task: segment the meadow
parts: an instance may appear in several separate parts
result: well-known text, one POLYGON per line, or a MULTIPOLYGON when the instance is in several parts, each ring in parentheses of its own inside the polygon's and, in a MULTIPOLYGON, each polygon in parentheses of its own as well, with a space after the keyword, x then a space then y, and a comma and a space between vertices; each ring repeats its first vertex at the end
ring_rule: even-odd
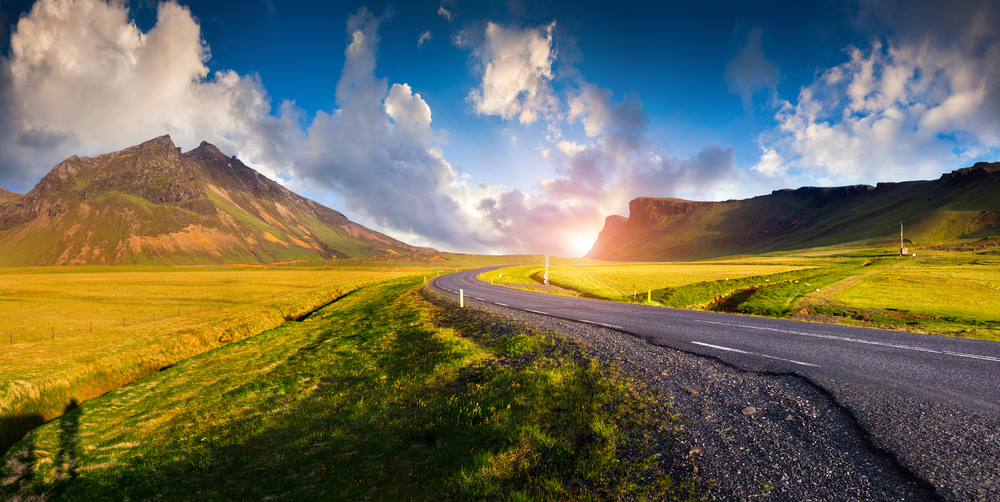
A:
POLYGON ((633 386, 612 367, 595 362, 581 345, 527 325, 480 311, 455 309, 421 288, 421 273, 361 287, 304 318, 191 358, 69 410, 64 416, 32 431, 0 460, 0 495, 9 498, 208 500, 263 499, 413 500, 428 499, 583 500, 695 500, 699 485, 676 474, 671 460, 682 458, 674 438, 684 430, 667 397, 633 386))
POLYGON ((387 270, 373 271, 250 269, 232 268, 51 267, 0 269, 0 415, 0 450, 4 450, 28 430, 63 414, 70 402, 83 402, 192 356, 275 327, 289 319, 298 318, 366 284, 400 275, 387 270))

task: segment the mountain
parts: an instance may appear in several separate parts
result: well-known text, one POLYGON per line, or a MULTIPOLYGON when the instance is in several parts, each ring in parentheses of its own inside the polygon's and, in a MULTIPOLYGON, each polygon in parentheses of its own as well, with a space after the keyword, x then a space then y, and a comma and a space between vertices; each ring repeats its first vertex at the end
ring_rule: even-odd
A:
POLYGON ((779 190, 750 199, 719 202, 700 202, 668 198, 636 198, 629 203, 630 217, 610 216, 587 257, 605 260, 692 260, 739 254, 761 253, 854 243, 864 245, 898 246, 900 221, 904 223, 907 242, 925 243, 1000 235, 1000 163, 981 163, 945 174, 936 180, 824 188, 812 187, 779 190))
POLYGON ((185 154, 165 135, 136 146, 91 158, 73 156, 56 166, 34 188, 22 197, 5 190, 0 193, 0 266, 53 265, 267 263, 302 259, 317 260, 369 256, 386 253, 408 253, 426 250, 399 241, 350 221, 342 214, 292 192, 206 142, 185 154))

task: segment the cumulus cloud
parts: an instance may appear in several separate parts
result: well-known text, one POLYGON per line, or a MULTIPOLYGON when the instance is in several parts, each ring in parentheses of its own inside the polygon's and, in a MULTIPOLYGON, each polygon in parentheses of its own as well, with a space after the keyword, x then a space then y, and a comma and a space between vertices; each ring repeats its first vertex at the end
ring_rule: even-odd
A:
POLYGON ((346 49, 344 67, 336 88, 337 109, 329 113, 320 111, 306 131, 306 138, 299 154, 295 158, 294 171, 297 177, 307 179, 340 193, 351 209, 362 213, 382 228, 420 235, 429 242, 451 244, 462 241, 472 245, 482 244, 483 239, 474 233, 458 202, 446 193, 450 186, 456 184, 456 174, 439 149, 433 144, 434 132, 431 128, 431 108, 408 84, 388 85, 388 81, 375 75, 379 38, 378 27, 381 20, 363 8, 348 20, 350 43, 346 49))
POLYGON ((553 48, 553 36, 554 22, 544 27, 522 29, 506 27, 490 22, 486 26, 484 43, 474 49, 479 60, 483 76, 479 88, 472 90, 467 98, 478 114, 501 116, 505 121, 517 117, 522 124, 530 124, 538 120, 539 116, 550 112, 555 105, 555 100, 550 82, 553 76, 552 67, 555 56, 553 48))
POLYGON ((662 156, 651 151, 655 146, 647 133, 649 118, 637 96, 627 96, 620 102, 613 101, 609 92, 593 87, 585 95, 591 96, 586 110, 571 115, 584 122, 593 116, 589 109, 601 110, 601 127, 588 129, 587 136, 596 136, 596 143, 582 145, 568 141, 560 141, 557 146, 564 155, 556 171, 563 177, 542 182, 542 189, 553 198, 581 203, 591 203, 604 208, 620 208, 633 198, 641 196, 664 197, 692 195, 711 198, 720 187, 729 185, 734 174, 734 149, 714 143, 705 146, 700 152, 689 158, 662 156))
POLYGON ((968 160, 1000 147, 1000 119, 989 106, 993 84, 1000 77, 996 44, 982 57, 972 56, 954 47, 938 48, 923 44, 884 47, 876 41, 868 51, 851 47, 848 62, 827 70, 811 85, 802 89, 795 104, 780 100, 777 115, 778 129, 762 136, 766 149, 757 170, 773 174, 789 172, 800 177, 833 184, 912 179, 937 175, 945 167, 957 168, 968 160))
POLYGON ((856 23, 863 31, 870 30, 874 40, 867 48, 847 47, 847 61, 820 73, 813 83, 801 89, 796 101, 775 100, 778 127, 761 135, 762 156, 754 171, 771 176, 786 176, 799 183, 837 184, 868 183, 935 177, 941 172, 965 166, 973 159, 997 154, 1000 144, 1000 34, 995 28, 1000 22, 1000 7, 995 2, 972 0, 944 4, 940 2, 860 2, 856 23), (892 32, 886 39, 876 38, 876 33, 892 32))
POLYGON ((753 115, 753 95, 762 90, 770 90, 774 92, 780 76, 780 69, 775 63, 764 56, 761 39, 763 32, 759 27, 754 27, 749 31, 746 45, 742 46, 735 57, 726 64, 725 75, 730 92, 738 94, 741 98, 745 110, 748 115, 753 115))
POLYGON ((274 139, 278 131, 299 119, 293 107, 284 107, 273 117, 268 96, 257 78, 224 71, 210 75, 206 64, 211 52, 200 36, 200 28, 188 9, 170 0, 158 5, 156 25, 144 34, 129 19, 127 9, 119 3, 108 4, 100 0, 39 0, 11 33, 9 59, 0 60, 0 120, 5 130, 0 142, 0 182, 25 189, 58 162, 73 154, 91 155, 111 151, 167 133, 180 145, 190 148, 207 139, 221 147, 244 154, 241 146, 253 144, 267 135, 274 139))

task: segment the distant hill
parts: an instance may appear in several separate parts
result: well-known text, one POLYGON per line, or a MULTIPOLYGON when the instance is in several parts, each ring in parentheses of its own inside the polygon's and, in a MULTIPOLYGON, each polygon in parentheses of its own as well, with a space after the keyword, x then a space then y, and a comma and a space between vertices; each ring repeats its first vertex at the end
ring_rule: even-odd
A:
POLYGON ((53 168, 31 191, 21 196, 5 190, 0 191, 0 266, 49 265, 266 263, 301 259, 318 260, 425 251, 354 223, 340 213, 294 193, 206 143, 183 154, 166 135, 123 150, 90 158, 73 156, 53 168))
POLYGON ((855 243, 866 245, 898 246, 900 220, 904 225, 908 242, 940 242, 964 238, 976 238, 1000 234, 1000 163, 981 163, 942 176, 937 180, 826 188, 808 187, 780 190, 750 199, 719 202, 699 202, 667 198, 638 198, 631 201, 629 218, 611 215, 587 257, 605 260, 692 260, 746 253, 759 253, 855 243))
POLYGON ((13 201, 22 196, 21 194, 18 194, 2 187, 0 187, 0 204, 4 204, 4 203, 13 201))

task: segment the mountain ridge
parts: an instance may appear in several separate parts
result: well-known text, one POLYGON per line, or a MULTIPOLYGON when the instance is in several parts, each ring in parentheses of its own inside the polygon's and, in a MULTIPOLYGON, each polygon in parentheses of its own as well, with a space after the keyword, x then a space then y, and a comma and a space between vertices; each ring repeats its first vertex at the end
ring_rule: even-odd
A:
POLYGON ((933 242, 1000 234, 997 218, 1000 207, 1000 163, 979 162, 973 166, 946 173, 936 180, 829 187, 806 187, 778 190, 748 199, 708 202, 668 198, 638 197, 629 203, 629 218, 609 219, 586 257, 611 261, 696 260, 738 254, 764 253, 851 243, 897 246, 900 220, 908 227, 907 236, 912 241, 933 242))
POLYGON ((28 193, 0 198, 0 266, 37 265, 267 263, 300 259, 319 260, 370 256, 385 253, 410 253, 430 250, 412 246, 348 220, 345 215, 292 192, 206 142, 186 153, 174 145, 168 134, 133 146, 91 158, 73 156, 58 164, 28 193))

